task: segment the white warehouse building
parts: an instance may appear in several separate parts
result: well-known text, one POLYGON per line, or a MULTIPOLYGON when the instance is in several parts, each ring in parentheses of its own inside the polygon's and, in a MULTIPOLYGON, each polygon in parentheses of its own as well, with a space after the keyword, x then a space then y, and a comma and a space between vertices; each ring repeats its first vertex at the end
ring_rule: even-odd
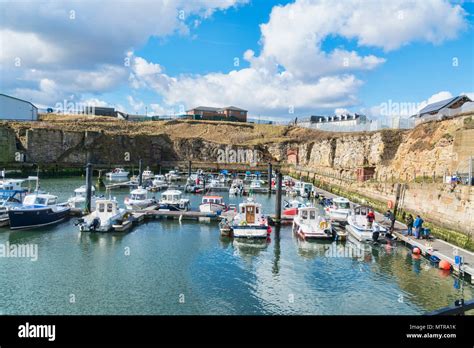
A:
POLYGON ((38 108, 30 102, 25 100, 20 99, 4 94, 0 94, 0 120, 27 120, 29 121, 38 119, 38 108))

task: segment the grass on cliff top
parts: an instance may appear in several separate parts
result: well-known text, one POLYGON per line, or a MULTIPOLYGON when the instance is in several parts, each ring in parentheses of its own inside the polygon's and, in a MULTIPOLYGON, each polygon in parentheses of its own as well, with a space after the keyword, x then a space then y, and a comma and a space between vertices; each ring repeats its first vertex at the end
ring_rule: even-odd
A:
POLYGON ((7 126, 13 128, 19 135, 24 134, 27 129, 36 128, 56 130, 83 132, 85 131, 96 132, 113 135, 128 135, 132 136, 147 135, 166 135, 172 139, 198 138, 217 143, 247 145, 260 145, 272 143, 295 142, 306 142, 343 137, 349 135, 365 135, 369 132, 355 133, 342 133, 328 132, 292 126, 243 123, 236 122, 193 120, 175 120, 131 122, 112 117, 77 115, 40 114, 39 121, 25 122, 6 122, 7 126))

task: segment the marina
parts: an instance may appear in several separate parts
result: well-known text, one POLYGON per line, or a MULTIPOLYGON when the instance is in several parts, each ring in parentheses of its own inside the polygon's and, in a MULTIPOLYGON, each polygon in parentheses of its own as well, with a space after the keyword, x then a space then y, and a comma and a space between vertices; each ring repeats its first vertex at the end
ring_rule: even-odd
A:
MULTIPOLYGON (((96 204, 105 203, 103 210, 106 214, 108 203, 112 203, 109 222, 93 227, 94 217, 71 218, 67 221, 50 227, 22 231, 12 231, 4 227, 0 231, 0 238, 13 242, 33 238, 38 241, 46 259, 34 268, 40 277, 45 261, 56 257, 46 251, 50 248, 57 248, 70 255, 59 272, 72 284, 82 281, 90 285, 78 288, 79 293, 95 289, 99 297, 107 294, 98 289, 97 279, 84 274, 74 280, 65 274, 78 275, 74 266, 82 257, 78 250, 88 250, 92 257, 86 262, 93 273, 104 261, 112 267, 110 284, 123 285, 131 291, 134 277, 115 268, 112 264, 133 267, 136 256, 148 260, 143 275, 151 278, 141 281, 144 291, 150 288, 157 273, 162 277, 176 278, 175 286, 167 282, 163 289, 150 296, 155 305, 150 312, 140 300, 133 300, 133 309, 116 305, 109 310, 95 307, 87 300, 74 308, 59 306, 60 314, 91 313, 96 310, 105 314, 132 313, 206 313, 210 311, 220 313, 277 313, 348 314, 363 310, 369 314, 380 314, 392 311, 401 314, 412 314, 428 312, 450 304, 459 294, 457 278, 448 271, 441 270, 427 258, 415 258, 404 242, 388 244, 361 243, 349 237, 345 242, 328 233, 324 239, 303 238, 295 229, 295 215, 279 214, 280 224, 275 224, 275 194, 255 194, 250 201, 258 202, 272 227, 269 234, 266 226, 261 239, 233 237, 222 232, 219 221, 234 221, 241 203, 249 200, 245 197, 224 193, 220 197, 231 209, 220 212, 201 212, 197 209, 205 197, 200 194, 181 194, 181 199, 189 200, 189 211, 160 210, 158 205, 132 211, 127 215, 123 201, 129 193, 128 189, 115 189, 111 201, 96 199, 96 204), (226 289, 240 272, 242 277, 251 276, 255 289, 244 287, 240 296, 253 299, 249 306, 223 298, 216 279, 226 289), (305 273, 312 274, 310 283, 324 280, 325 288, 311 286, 306 289, 325 301, 316 305, 309 297, 299 298, 297 305, 286 303, 284 297, 293 292, 285 284, 297 283, 301 288, 305 273), (180 286, 192 287, 187 306, 174 305, 172 299, 157 302, 163 291, 179 291, 180 286), (336 300, 343 301, 344 292, 334 290, 353 286, 359 293, 359 301, 347 303, 345 307, 334 308, 329 304, 336 300), (214 298, 228 303, 219 308, 204 299, 204 284, 216 284, 210 290, 214 298), (374 302, 368 310, 366 303, 373 296, 363 290, 365 286, 376 289, 380 307, 374 302), (131 258, 123 258, 123 247, 131 247, 131 258), (206 267, 205 278, 194 276, 195 271, 206 267), (401 306, 394 297, 402 294, 407 299, 401 306), (440 287, 445 290, 434 297, 430 289, 440 287), (164 258, 150 259, 160 249, 164 258), (81 219, 86 222, 82 231, 76 225, 81 219), (48 242, 52 236, 57 236, 59 244, 48 242), (98 263, 98 259, 104 252, 110 255, 98 263), (255 291, 263 286, 267 288, 266 292, 255 291), (417 282, 416 290, 407 284, 417 282), (181 255, 170 258, 171 252, 181 255), (157 261, 161 265, 153 269, 157 261), (276 290, 282 296, 274 296, 276 290), (196 252, 204 253, 200 258, 196 252)), ((81 178, 73 179, 41 179, 43 189, 58 188, 58 200, 66 200, 69 195, 62 187, 81 187, 81 178)), ((297 198, 306 204, 299 206, 321 222, 327 214, 324 206, 317 202, 312 209, 307 198, 297 198)), ((46 301, 46 293, 34 294, 35 301, 28 311, 46 313, 42 302, 46 301)), ((120 291, 113 302, 125 301, 127 291, 120 291)), ((16 307, 1 308, 4 313, 21 314, 16 307)), ((331 199, 331 194, 316 188, 317 192, 331 199)), ((467 283, 464 292, 471 295, 473 289, 467 283)), ((107 191, 98 190, 94 194, 107 197, 107 191)), ((9 281, 3 278, 0 285, 6 286, 9 281)), ((7 269, 15 265, 6 260, 7 269)), ((396 233, 400 233, 402 226, 397 226, 396 233)), ((244 204, 245 217, 248 209, 244 204)), ((253 205, 254 213, 258 205, 253 205)))

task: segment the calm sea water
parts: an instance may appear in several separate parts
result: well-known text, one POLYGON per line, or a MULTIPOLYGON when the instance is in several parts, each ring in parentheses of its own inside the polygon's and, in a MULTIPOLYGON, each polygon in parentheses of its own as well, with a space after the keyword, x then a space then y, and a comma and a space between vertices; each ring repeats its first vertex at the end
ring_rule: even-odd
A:
MULTIPOLYGON (((456 289, 454 277, 439 270, 423 259, 414 259, 405 247, 367 246, 362 254, 359 249, 351 248, 352 244, 302 242, 292 236, 289 225, 273 231, 269 242, 256 244, 235 241, 220 237, 217 224, 160 220, 146 222, 128 233, 96 234, 78 232, 73 218, 67 222, 48 228, 30 231, 12 231, 0 227, 0 244, 38 244, 38 261, 16 258, 0 258, 0 313, 5 314, 342 314, 419 314, 451 304, 460 296, 460 290, 456 289)), ((42 180, 42 188, 65 200, 84 180, 80 178, 42 180)), ((265 195, 256 195, 256 200, 262 203, 267 212, 274 212, 274 199, 265 195)), ((473 288, 466 284, 464 289, 465 299, 472 298, 473 288)), ((113 193, 121 201, 128 194, 127 190, 118 190, 113 193)), ((200 196, 190 196, 194 208, 198 207, 200 196)), ((238 203, 239 199, 233 198, 230 203, 238 203)))

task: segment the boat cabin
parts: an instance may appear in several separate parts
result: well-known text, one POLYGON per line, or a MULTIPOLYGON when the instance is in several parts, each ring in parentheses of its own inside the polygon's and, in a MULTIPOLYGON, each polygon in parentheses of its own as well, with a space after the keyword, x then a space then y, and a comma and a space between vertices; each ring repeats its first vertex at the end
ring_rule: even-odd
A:
MULTIPOLYGON (((74 190, 75 197, 86 197, 87 191, 86 186, 82 186, 74 190)), ((91 186, 91 191, 92 195, 93 195, 95 191, 95 187, 93 186, 91 186)))
POLYGON ((0 189, 3 190, 18 190, 16 191, 23 190, 23 189, 21 185, 24 181, 25 180, 17 179, 10 179, 6 180, 0 181, 0 189))
POLYGON ((118 205, 116 200, 108 199, 101 199, 96 201, 96 211, 99 213, 105 213, 113 215, 117 214, 118 209, 118 205))
POLYGON ((164 201, 179 201, 182 197, 182 192, 178 190, 168 190, 164 192, 163 191, 161 200, 164 201))
POLYGON ((316 220, 319 215, 317 212, 317 209, 314 207, 303 207, 298 210, 298 217, 305 222, 309 223, 316 220))
POLYGON ((142 188, 137 188, 139 189, 132 190, 131 193, 130 199, 133 200, 143 200, 147 199, 147 190, 142 188))
POLYGON ((369 211, 374 210, 370 207, 366 206, 358 206, 354 208, 352 212, 352 215, 360 215, 365 217, 368 213, 369 211))
POLYGON ((23 204, 26 205, 56 205, 57 203, 57 196, 52 195, 48 194, 30 194, 32 195, 27 195, 24 199, 23 204))
POLYGON ((222 196, 203 196, 202 201, 203 204, 207 203, 211 203, 215 204, 224 205, 224 200, 222 196))
POLYGON ((350 209, 350 202, 348 199, 344 198, 335 198, 332 200, 334 205, 335 205, 337 209, 350 209))
POLYGON ((249 224, 255 223, 257 219, 257 215, 260 215, 261 211, 261 205, 258 203, 251 201, 250 201, 239 204, 239 212, 244 218, 245 216, 245 221, 249 224))

